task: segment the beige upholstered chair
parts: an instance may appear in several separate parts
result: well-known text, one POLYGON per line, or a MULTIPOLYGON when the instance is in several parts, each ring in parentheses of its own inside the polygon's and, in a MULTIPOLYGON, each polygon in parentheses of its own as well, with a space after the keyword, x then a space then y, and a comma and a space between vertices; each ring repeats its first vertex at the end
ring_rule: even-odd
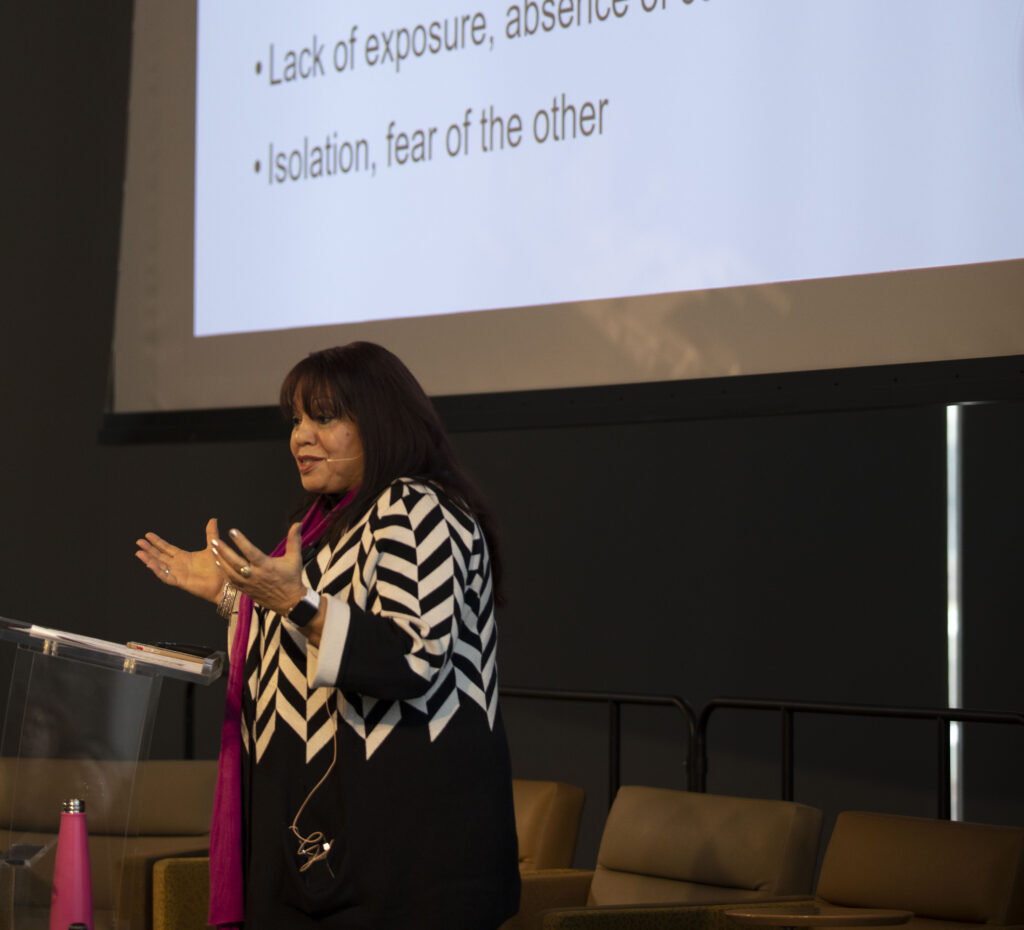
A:
POLYGON ((519 865, 523 883, 519 913, 504 923, 501 930, 523 930, 534 925, 537 916, 542 910, 562 904, 568 886, 575 882, 578 886, 581 880, 578 873, 571 868, 584 800, 583 788, 554 781, 513 779, 515 817, 519 846, 519 865))
MULTIPOLYGON (((906 926, 913 930, 1024 930, 1024 829, 863 812, 844 812, 838 817, 823 860, 815 899, 819 904, 909 910, 915 915, 906 926)), ((736 903, 712 905, 626 907, 556 910, 544 916, 543 930, 743 930, 725 912, 736 903)))
POLYGON ((209 908, 209 858, 205 856, 188 858, 170 858, 157 861, 153 868, 153 930, 203 930, 208 927, 207 921, 209 908))
POLYGON ((572 864, 584 801, 584 790, 577 786, 555 781, 513 779, 513 794, 515 818, 519 847, 519 865, 521 871, 562 868, 569 868, 572 864))
POLYGON ((820 811, 792 802, 720 796, 648 787, 622 787, 616 797, 605 826, 594 872, 586 887, 573 889, 577 901, 560 900, 559 907, 575 904, 575 908, 552 911, 524 927, 648 926, 632 912, 662 904, 733 904, 791 896, 808 896, 812 887, 821 827, 820 811))
POLYGON ((913 911, 910 930, 968 930, 975 927, 998 928, 1024 925, 1024 827, 998 826, 852 811, 839 814, 825 853, 817 889, 819 900, 837 905, 891 908, 913 911))

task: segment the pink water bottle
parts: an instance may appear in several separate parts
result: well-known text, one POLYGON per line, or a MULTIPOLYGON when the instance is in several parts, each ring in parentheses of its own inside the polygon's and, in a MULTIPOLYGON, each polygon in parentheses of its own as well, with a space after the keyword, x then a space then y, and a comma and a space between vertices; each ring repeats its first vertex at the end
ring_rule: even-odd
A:
POLYGON ((49 926, 50 930, 67 930, 71 924, 80 923, 93 930, 93 921, 90 864, 84 800, 68 799, 63 801, 54 873, 49 926))

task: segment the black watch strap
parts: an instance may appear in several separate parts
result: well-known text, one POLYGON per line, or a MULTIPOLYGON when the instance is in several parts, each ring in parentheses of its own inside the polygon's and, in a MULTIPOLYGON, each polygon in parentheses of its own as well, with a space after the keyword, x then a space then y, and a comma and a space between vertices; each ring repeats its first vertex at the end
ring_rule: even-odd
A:
POLYGON ((321 599, 321 595, 309 587, 303 598, 291 609, 286 618, 300 628, 309 624, 318 615, 321 599))

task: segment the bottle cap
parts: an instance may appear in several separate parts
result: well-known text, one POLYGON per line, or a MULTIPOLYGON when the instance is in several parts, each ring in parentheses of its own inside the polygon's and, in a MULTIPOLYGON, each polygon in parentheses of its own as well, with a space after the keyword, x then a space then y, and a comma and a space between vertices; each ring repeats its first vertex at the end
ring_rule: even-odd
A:
POLYGON ((62 803, 62 812, 77 813, 85 813, 85 802, 83 799, 73 798, 65 799, 62 803))

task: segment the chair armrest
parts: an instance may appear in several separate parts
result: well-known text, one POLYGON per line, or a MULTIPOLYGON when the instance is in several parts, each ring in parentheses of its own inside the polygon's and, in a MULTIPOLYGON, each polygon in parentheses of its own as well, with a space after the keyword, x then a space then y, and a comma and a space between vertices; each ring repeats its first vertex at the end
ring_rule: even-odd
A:
POLYGON ((741 924, 726 915, 728 909, 787 901, 790 906, 794 903, 814 903, 812 898, 804 896, 788 896, 784 898, 738 901, 722 904, 678 904, 595 906, 548 910, 543 916, 540 927, 544 930, 740 930, 741 924))
POLYGON ((503 924, 499 930, 540 930, 542 912, 551 908, 581 906, 585 904, 593 874, 593 870, 561 869, 544 869, 521 872, 522 886, 519 912, 503 924))
POLYGON ((195 857, 191 858, 168 858, 157 861, 153 868, 153 930, 208 930, 207 922, 209 903, 209 857, 195 857))
POLYGON ((154 909, 154 876, 156 863, 162 860, 206 856, 209 848, 209 836, 190 837, 156 836, 128 836, 125 841, 126 855, 122 864, 118 905, 118 914, 126 921, 130 919, 132 926, 149 927, 154 909))

